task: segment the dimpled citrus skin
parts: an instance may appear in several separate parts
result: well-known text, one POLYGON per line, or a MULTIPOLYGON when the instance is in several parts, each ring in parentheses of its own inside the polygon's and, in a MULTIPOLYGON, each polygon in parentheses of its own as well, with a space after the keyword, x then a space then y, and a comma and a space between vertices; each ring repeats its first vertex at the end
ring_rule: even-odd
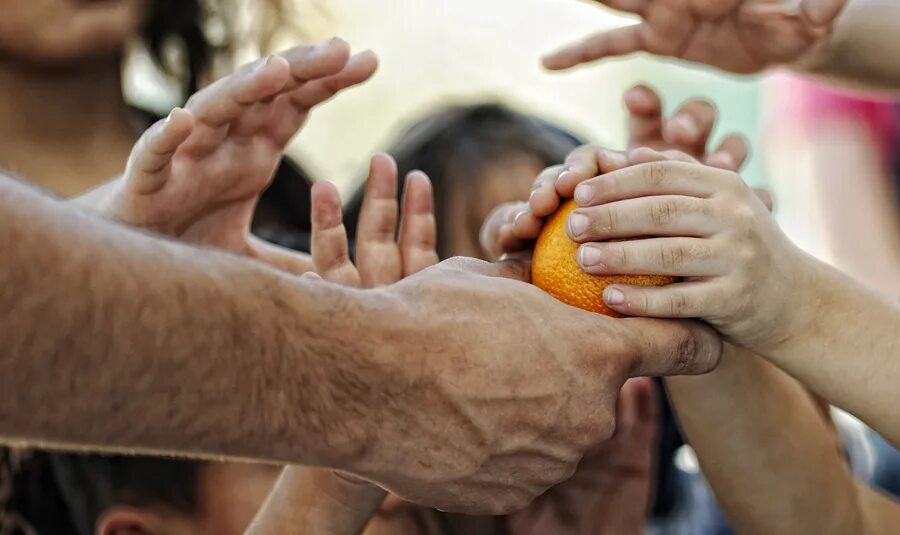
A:
POLYGON ((606 307, 602 298, 602 293, 605 287, 612 284, 619 284, 645 286, 660 286, 676 282, 675 277, 652 275, 626 275, 604 276, 588 274, 581 269, 576 260, 577 249, 579 244, 571 240, 566 233, 566 218, 577 206, 574 200, 570 200, 561 205, 559 209, 546 220, 535 245, 532 264, 532 283, 564 303, 591 311, 614 317, 623 317, 606 307))

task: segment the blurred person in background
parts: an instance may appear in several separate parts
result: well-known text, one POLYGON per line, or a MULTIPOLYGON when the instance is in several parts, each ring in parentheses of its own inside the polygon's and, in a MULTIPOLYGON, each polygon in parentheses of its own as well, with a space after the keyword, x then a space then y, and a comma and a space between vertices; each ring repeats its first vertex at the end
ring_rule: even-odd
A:
MULTIPOLYGON (((900 298, 900 145, 900 105, 888 97, 861 93, 849 93, 826 87, 820 83, 788 75, 780 75, 771 80, 767 97, 766 160, 787 212, 815 215, 815 228, 798 228, 797 233, 810 235, 812 250, 828 262, 876 290, 900 298)), ((900 452, 879 435, 868 430, 874 458, 855 459, 854 468, 877 487, 900 498, 900 452)), ((857 447, 856 453, 866 449, 857 447)))
MULTIPOLYGON (((12 0, 4 3, 0 27, 0 140, 0 168, 65 197, 82 193, 121 174, 135 141, 159 116, 130 106, 123 91, 123 71, 131 46, 140 43, 163 73, 176 81, 185 99, 214 78, 213 67, 231 64, 235 52, 245 41, 233 17, 239 6, 234 0, 117 0, 109 2, 75 2, 59 0, 12 0), (218 28, 212 40, 207 28, 218 28)), ((290 246, 308 245, 309 177, 287 158, 274 174, 272 191, 262 198, 255 228, 263 237, 290 246)), ((265 47, 277 31, 291 19, 288 0, 268 0, 253 4, 261 21, 260 46, 265 47)))

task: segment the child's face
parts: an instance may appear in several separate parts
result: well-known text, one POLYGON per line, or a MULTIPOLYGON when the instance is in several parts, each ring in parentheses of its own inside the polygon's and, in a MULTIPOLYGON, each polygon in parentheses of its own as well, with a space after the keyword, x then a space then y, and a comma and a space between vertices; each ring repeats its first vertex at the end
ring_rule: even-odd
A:
POLYGON ((478 170, 471 170, 478 173, 477 186, 474 191, 456 187, 450 206, 451 210, 447 221, 438 222, 439 225, 448 225, 450 229, 448 234, 452 256, 467 256, 484 259, 485 255, 479 243, 479 234, 482 222, 495 207, 503 203, 527 199, 530 193, 531 185, 535 178, 544 168, 542 162, 535 157, 522 153, 509 156, 491 163, 478 170))
POLYGON ((243 533, 267 497, 281 472, 281 466, 225 462, 218 463, 208 462, 200 467, 197 493, 198 499, 197 511, 192 514, 177 512, 166 506, 148 506, 138 507, 119 505, 110 508, 103 513, 97 523, 96 535, 130 535, 141 534, 148 535, 164 533, 170 535, 239 535, 243 533))
POLYGON ((118 53, 128 40, 137 34, 151 0, 0 0, 0 63, 4 60, 48 66, 55 66, 118 53))

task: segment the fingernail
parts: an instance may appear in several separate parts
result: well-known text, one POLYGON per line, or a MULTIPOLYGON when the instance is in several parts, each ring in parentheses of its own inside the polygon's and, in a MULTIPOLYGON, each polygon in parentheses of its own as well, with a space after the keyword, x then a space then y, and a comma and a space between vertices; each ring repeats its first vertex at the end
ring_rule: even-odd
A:
POLYGON ((625 296, 622 291, 611 287, 609 287, 604 290, 603 295, 604 300, 606 304, 611 305, 619 305, 624 304, 625 300, 625 296))
POLYGON ((583 267, 591 267, 599 264, 602 256, 599 250, 594 247, 588 246, 583 246, 579 248, 578 257, 579 264, 583 267))
POLYGON ((685 116, 679 116, 672 120, 673 125, 677 125, 684 133, 684 134, 693 139, 699 136, 699 130, 697 126, 694 121, 689 118, 685 116))
POLYGON ((593 186, 586 184, 581 184, 576 187, 574 193, 574 197, 577 204, 584 206, 588 204, 593 200, 595 192, 595 188, 593 186))
POLYGON ((513 226, 515 226, 520 218, 526 215, 529 212, 526 210, 522 210, 515 215, 512 222, 513 226))
POLYGON ((274 56, 270 55, 266 57, 259 59, 253 67, 250 74, 254 75, 263 70, 269 63, 274 56))
POLYGON ((571 235, 576 237, 582 235, 588 229, 589 221, 585 215, 574 213, 569 216, 568 220, 569 230, 571 235))
POLYGON ((562 170, 555 180, 555 185, 560 183, 571 171, 567 169, 562 170))

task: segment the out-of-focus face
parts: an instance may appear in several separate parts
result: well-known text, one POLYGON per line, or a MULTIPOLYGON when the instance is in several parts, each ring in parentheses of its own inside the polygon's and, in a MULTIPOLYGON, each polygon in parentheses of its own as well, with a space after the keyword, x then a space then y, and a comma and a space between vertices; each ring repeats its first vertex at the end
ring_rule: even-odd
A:
POLYGON ((138 33, 151 0, 0 0, 0 61, 12 60, 16 62, 46 66, 59 66, 68 63, 117 54, 128 40, 138 33))
POLYGON ((207 463, 201 473, 200 490, 201 510, 198 516, 198 535, 239 535, 243 533, 268 496, 281 472, 281 467, 251 463, 207 463))
POLYGON ((527 200, 530 193, 531 184, 544 167, 543 162, 529 154, 514 154, 475 170, 459 170, 455 174, 468 171, 479 174, 476 191, 466 191, 465 187, 455 188, 446 219, 437 224, 446 227, 450 250, 450 256, 466 256, 484 259, 484 253, 479 243, 479 235, 481 224, 492 210, 501 203, 527 200))
POLYGON ((200 467, 197 495, 198 499, 197 511, 191 514, 175 511, 163 504, 151 505, 140 507, 117 505, 105 511, 97 523, 96 535, 242 535, 269 494, 281 472, 281 467, 251 463, 221 462, 208 462, 200 467))

